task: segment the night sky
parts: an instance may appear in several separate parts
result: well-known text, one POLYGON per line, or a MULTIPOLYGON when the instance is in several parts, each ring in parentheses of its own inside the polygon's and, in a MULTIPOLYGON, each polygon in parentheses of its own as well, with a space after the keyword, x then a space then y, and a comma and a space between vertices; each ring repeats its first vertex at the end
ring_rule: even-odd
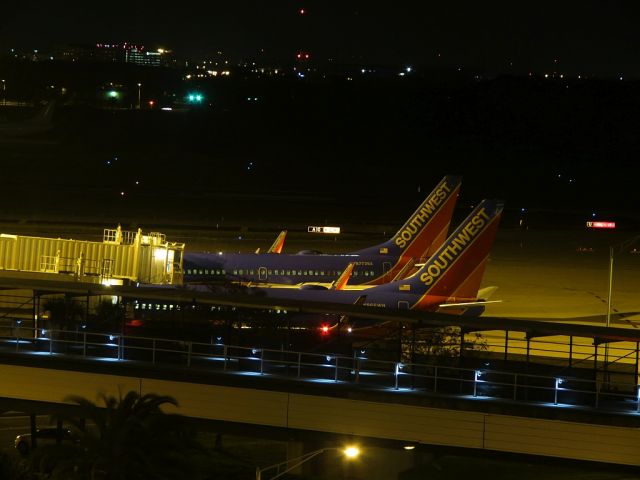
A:
POLYGON ((121 42, 125 41, 169 48, 184 56, 208 54, 221 49, 234 61, 262 56, 266 62, 287 59, 298 49, 310 50, 318 62, 331 58, 336 62, 371 64, 408 64, 427 67, 455 67, 491 73, 561 71, 568 74, 640 76, 640 30, 636 27, 640 14, 640 2, 632 0, 495 1, 397 2, 372 0, 360 1, 217 1, 162 4, 116 0, 104 3, 84 2, 52 2, 48 0, 26 0, 21 2, 4 2, 0 16, 0 47, 41 48, 72 43, 121 42), (298 15, 299 8, 305 8, 305 15, 298 15))

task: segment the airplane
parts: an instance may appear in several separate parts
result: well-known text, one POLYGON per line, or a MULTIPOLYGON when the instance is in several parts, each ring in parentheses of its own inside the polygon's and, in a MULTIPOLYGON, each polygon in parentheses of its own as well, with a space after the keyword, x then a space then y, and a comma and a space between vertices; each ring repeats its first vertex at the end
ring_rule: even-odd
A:
MULTIPOLYGON (((416 273, 407 278, 392 281, 388 283, 374 286, 364 291, 357 291, 341 289, 325 290, 251 287, 251 293, 273 298, 344 304, 354 304, 358 302, 364 306, 409 310, 440 312, 477 316, 482 313, 487 300, 481 297, 484 293, 480 291, 481 282, 503 209, 503 203, 497 200, 483 200, 419 269, 416 273)), ((495 286, 484 290, 488 294, 493 293, 495 286)))
POLYGON ((50 100, 34 117, 19 121, 8 121, 0 122, 0 138, 10 138, 30 136, 35 135, 49 131, 53 128, 53 124, 52 119, 56 103, 55 100, 50 100))
POLYGON ((443 178, 394 236, 384 243, 345 254, 289 254, 193 253, 186 252, 183 258, 184 284, 208 283, 229 280, 245 284, 268 283, 274 284, 293 285, 303 284, 329 285, 344 271, 348 264, 353 262, 355 266, 349 279, 349 285, 379 285, 409 274, 414 265, 437 249, 446 237, 461 184, 461 177, 450 175, 443 178))

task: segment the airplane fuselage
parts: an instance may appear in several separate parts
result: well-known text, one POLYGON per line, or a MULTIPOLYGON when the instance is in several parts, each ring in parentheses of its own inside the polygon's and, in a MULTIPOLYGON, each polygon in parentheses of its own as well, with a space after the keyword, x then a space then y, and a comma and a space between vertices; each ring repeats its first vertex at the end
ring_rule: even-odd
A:
POLYGON ((224 280, 229 280, 244 283, 269 283, 291 285, 302 283, 330 283, 340 276, 349 263, 354 262, 354 269, 349 280, 349 285, 358 285, 384 283, 392 280, 389 273, 399 258, 387 255, 366 255, 290 254, 203 254, 187 253, 184 257, 184 283, 203 283, 224 280))

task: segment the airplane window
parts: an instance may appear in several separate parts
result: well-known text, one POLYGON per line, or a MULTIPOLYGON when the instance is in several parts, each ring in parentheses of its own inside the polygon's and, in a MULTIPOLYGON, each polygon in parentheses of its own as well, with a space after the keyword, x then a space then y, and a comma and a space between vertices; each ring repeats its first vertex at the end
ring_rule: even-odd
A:
POLYGON ((306 270, 302 272, 305 274, 303 275, 307 276, 308 275, 308 271, 306 270))
POLYGON ((302 271, 300 270, 298 270, 297 274, 300 275, 302 275, 302 271))
POLYGON ((216 275, 220 275, 220 270, 217 270, 215 271, 216 275))
POLYGON ((287 276, 290 276, 291 275, 291 271, 289 270, 287 270, 286 273, 287 276))
POLYGON ((254 275, 255 273, 253 269, 250 271, 250 275, 254 275))
POLYGON ((209 270, 207 269, 205 269, 204 272, 206 275, 209 275, 209 270))
POLYGON ((320 271, 320 275, 324 276, 325 274, 325 272, 324 271, 320 271))
POLYGON ((268 275, 272 275, 272 270, 268 270, 268 275))
POLYGON ((239 275, 243 275, 244 274, 244 270, 242 269, 241 269, 238 271, 239 275))
POLYGON ((226 271, 224 269, 220 272, 222 272, 222 275, 226 275, 226 271))
POLYGON ((284 270, 280 270, 280 275, 284 275, 284 270))
POLYGON ((236 275, 238 274, 238 271, 237 270, 233 270, 233 274, 236 275))

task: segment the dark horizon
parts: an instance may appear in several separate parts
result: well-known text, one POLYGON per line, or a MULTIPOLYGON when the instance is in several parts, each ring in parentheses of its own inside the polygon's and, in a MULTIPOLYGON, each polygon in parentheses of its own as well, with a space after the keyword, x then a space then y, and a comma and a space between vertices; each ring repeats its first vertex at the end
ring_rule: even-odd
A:
POLYGON ((452 5, 415 3, 393 8, 380 1, 355 1, 338 3, 285 1, 276 3, 247 0, 236 2, 191 4, 182 11, 116 1, 98 10, 89 4, 68 5, 63 11, 58 5, 42 0, 32 0, 4 6, 0 26, 0 49, 18 48, 35 49, 76 43, 127 42, 172 49, 182 57, 207 57, 221 50, 234 61, 263 58, 266 62, 291 60, 297 51, 310 51, 314 61, 366 64, 410 65, 422 68, 460 68, 470 71, 525 74, 561 72, 569 74, 640 77, 640 33, 633 23, 639 17, 640 3, 622 0, 606 3, 596 0, 553 2, 520 2, 516 5, 502 0, 490 4, 465 1, 452 5))

